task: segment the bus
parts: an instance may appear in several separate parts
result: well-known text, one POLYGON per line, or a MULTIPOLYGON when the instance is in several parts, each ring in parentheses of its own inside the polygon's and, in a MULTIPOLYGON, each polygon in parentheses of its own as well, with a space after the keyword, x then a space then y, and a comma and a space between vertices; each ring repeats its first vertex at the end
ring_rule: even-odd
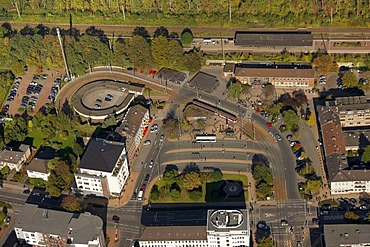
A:
POLYGON ((216 135, 197 135, 195 139, 195 142, 216 142, 216 135))

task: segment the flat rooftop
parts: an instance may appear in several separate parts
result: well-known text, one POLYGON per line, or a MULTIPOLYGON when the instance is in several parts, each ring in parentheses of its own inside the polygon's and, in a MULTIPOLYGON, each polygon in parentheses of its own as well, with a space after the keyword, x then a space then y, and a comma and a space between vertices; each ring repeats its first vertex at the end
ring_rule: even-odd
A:
POLYGON ((207 240, 206 226, 167 226, 165 227, 146 227, 139 240, 140 241, 173 241, 194 240, 207 240))
POLYGON ((210 231, 214 231, 221 232, 219 231, 239 230, 243 230, 247 231, 249 227, 248 216, 247 211, 244 209, 240 210, 208 210, 208 215, 207 230, 210 231))
POLYGON ((240 31, 235 33, 235 45, 254 47, 268 47, 281 46, 285 47, 290 46, 313 46, 313 35, 309 32, 286 31, 282 32, 277 31, 271 32, 240 31))
POLYGON ((325 245, 327 247, 350 246, 357 246, 366 244, 369 245, 370 243, 370 225, 366 224, 336 224, 332 225, 324 225, 324 229, 325 245))

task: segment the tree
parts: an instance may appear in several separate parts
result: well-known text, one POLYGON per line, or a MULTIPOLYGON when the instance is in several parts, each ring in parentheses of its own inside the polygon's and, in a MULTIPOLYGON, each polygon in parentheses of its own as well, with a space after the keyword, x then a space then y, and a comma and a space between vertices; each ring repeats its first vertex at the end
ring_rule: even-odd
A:
POLYGON ((235 99, 239 99, 242 92, 242 84, 239 82, 235 82, 237 83, 230 83, 232 84, 228 87, 228 91, 232 98, 233 97, 235 99))
POLYGON ((315 115, 312 111, 307 121, 307 123, 309 126, 313 126, 316 122, 316 120, 315 115))
POLYGON ((183 53, 183 49, 179 42, 178 41, 173 39, 168 42, 168 67, 171 68, 176 69, 180 69, 182 68, 184 63, 183 60, 184 56, 183 53))
POLYGON ((172 189, 170 193, 172 200, 177 201, 180 199, 181 193, 178 189, 172 189))
POLYGON ((4 166, 0 171, 0 175, 1 179, 6 179, 6 178, 8 175, 10 171, 10 168, 8 166, 4 166))
POLYGON ((69 212, 80 212, 82 208, 80 203, 79 198, 74 195, 69 195, 65 197, 64 197, 61 204, 61 208, 62 208, 69 212))
POLYGON ((271 197, 272 195, 272 191, 270 186, 266 183, 262 183, 257 186, 257 191, 258 197, 262 199, 266 199, 267 197, 271 197))
POLYGON ((298 131, 299 130, 298 123, 300 119, 296 113, 295 111, 291 110, 286 110, 283 115, 283 119, 287 129, 290 130, 294 131, 298 131))
POLYGON ((169 33, 168 29, 162 26, 161 26, 157 28, 154 32, 153 36, 156 37, 162 36, 167 38, 169 37, 169 33))
POLYGON ((189 71, 191 74, 196 72, 200 70, 202 66, 202 59, 199 52, 194 50, 193 50, 188 53, 185 54, 185 66, 189 71))
POLYGON ((272 105, 275 99, 276 94, 276 90, 274 85, 270 84, 266 85, 265 86, 262 90, 263 92, 261 98, 264 103, 268 106, 272 105))
POLYGON ((80 157, 84 151, 84 149, 81 145, 80 143, 76 142, 73 144, 73 151, 76 156, 80 157))
POLYGON ((370 145, 368 146, 367 146, 362 154, 361 161, 365 163, 366 163, 370 162, 370 145))
POLYGON ((215 170, 212 174, 212 180, 215 181, 219 181, 223 179, 223 175, 221 171, 222 170, 215 170))
POLYGON ((297 90, 292 93, 293 94, 293 98, 296 100, 298 107, 301 107, 307 104, 308 103, 308 99, 303 90, 301 89, 299 90, 297 90))
POLYGON ((185 31, 187 32, 183 32, 186 30, 184 30, 181 35, 181 43, 185 46, 187 46, 191 44, 193 40, 193 36, 191 32, 185 31))
POLYGON ((270 185, 273 183, 273 177, 271 171, 271 170, 269 167, 260 165, 255 165, 253 168, 252 172, 253 178, 254 178, 256 183, 259 184, 264 182, 270 185))
POLYGON ((345 86, 349 88, 358 87, 358 81, 356 75, 352 72, 349 71, 345 72, 342 78, 343 84, 345 86))
POLYGON ((167 185, 171 185, 176 182, 178 181, 178 177, 179 175, 177 170, 176 169, 172 169, 170 170, 166 170, 164 174, 163 175, 163 180, 167 185))
POLYGON ((279 103, 273 105, 269 110, 271 114, 275 116, 279 115, 281 110, 283 106, 283 104, 281 102, 277 102, 279 103))
POLYGON ((159 198, 160 193, 159 192, 158 185, 154 184, 156 185, 153 185, 152 190, 151 188, 150 199, 152 201, 157 201, 159 198))
POLYGON ((144 38, 146 38, 150 37, 149 32, 144 28, 146 27, 137 26, 139 27, 135 27, 133 32, 132 35, 135 36, 140 36, 144 38))
POLYGON ((189 191, 195 189, 195 188, 199 188, 202 184, 199 173, 195 172, 187 172, 189 173, 185 173, 182 178, 183 184, 185 189, 189 191))
POLYGON ((168 138, 173 139, 177 138, 179 135, 179 127, 178 127, 180 123, 179 123, 178 119, 175 119, 172 118, 164 120, 163 126, 165 133, 166 136, 168 136, 168 138))
POLYGON ((169 43, 166 37, 162 36, 158 36, 152 40, 151 46, 152 52, 152 56, 155 62, 158 67, 168 67, 170 63, 169 60, 169 53, 168 51, 169 43))
POLYGON ((12 64, 12 68, 11 69, 14 75, 19 76, 20 76, 24 75, 26 71, 24 63, 20 62, 22 61, 17 61, 12 64))
POLYGON ((317 71, 320 75, 322 74, 326 74, 329 72, 334 72, 338 71, 338 66, 335 61, 334 59, 335 58, 330 55, 323 55, 316 57, 313 61, 313 65, 315 66, 317 71))
POLYGON ((133 36, 130 40, 128 46, 128 52, 130 61, 132 65, 136 68, 144 69, 149 68, 152 64, 151 48, 150 45, 146 39, 145 39, 141 36, 133 36))
POLYGON ((356 212, 351 211, 347 211, 344 215, 344 218, 350 221, 356 221, 360 219, 360 216, 355 213, 356 212))
POLYGON ((202 190, 196 189, 198 190, 195 190, 189 191, 189 198, 193 201, 198 201, 202 199, 203 195, 203 194, 202 190))
POLYGON ((274 243, 271 237, 265 237, 261 238, 258 242, 257 247, 273 247, 274 245, 274 243))
POLYGON ((322 185, 322 183, 321 179, 316 179, 318 180, 308 180, 307 182, 307 186, 306 188, 311 191, 312 194, 314 194, 318 193, 322 185))

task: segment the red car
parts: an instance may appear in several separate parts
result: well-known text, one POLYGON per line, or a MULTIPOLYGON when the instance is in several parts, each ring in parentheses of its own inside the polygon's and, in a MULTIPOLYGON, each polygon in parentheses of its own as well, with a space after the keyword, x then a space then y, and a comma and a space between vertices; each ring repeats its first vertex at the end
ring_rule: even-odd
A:
POLYGON ((272 128, 272 124, 269 122, 268 121, 267 126, 268 128, 272 128))
POLYGON ((140 190, 143 191, 145 190, 146 186, 146 184, 144 184, 142 185, 140 190))

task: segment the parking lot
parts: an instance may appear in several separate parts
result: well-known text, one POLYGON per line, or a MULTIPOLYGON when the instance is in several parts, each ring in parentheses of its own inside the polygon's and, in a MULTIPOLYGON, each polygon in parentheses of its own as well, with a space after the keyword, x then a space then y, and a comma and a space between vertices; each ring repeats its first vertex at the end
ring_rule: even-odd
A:
POLYGON ((55 95, 59 89, 61 80, 56 78, 56 71, 51 71, 43 72, 39 75, 35 74, 35 71, 30 69, 24 76, 16 78, 14 82, 10 93, 7 98, 7 101, 4 106, 2 112, 8 114, 12 116, 19 114, 21 114, 26 111, 29 115, 33 115, 39 111, 43 106, 47 107, 50 102, 53 98, 52 95, 55 95))

